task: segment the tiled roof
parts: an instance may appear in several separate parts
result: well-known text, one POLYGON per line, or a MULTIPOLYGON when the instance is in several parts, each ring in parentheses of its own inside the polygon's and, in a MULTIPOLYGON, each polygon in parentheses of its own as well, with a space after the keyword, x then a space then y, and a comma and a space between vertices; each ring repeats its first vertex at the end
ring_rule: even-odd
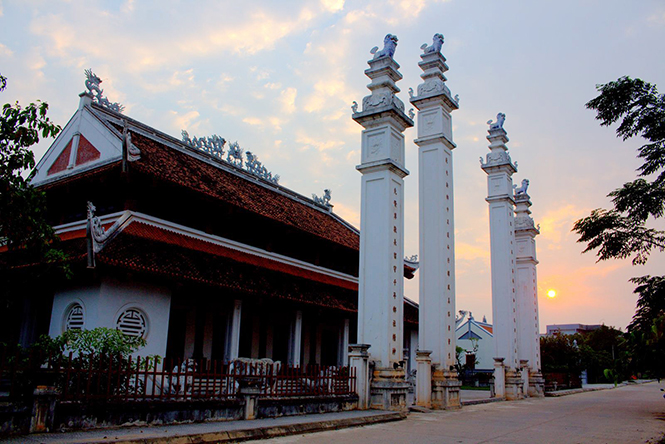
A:
POLYGON ((140 134, 132 133, 132 142, 141 150, 141 159, 130 164, 132 169, 193 190, 236 206, 254 213, 283 223, 352 249, 359 250, 359 235, 332 216, 311 206, 255 182, 252 178, 243 180, 244 173, 235 174, 224 168, 205 162, 190 154, 168 147, 140 134))

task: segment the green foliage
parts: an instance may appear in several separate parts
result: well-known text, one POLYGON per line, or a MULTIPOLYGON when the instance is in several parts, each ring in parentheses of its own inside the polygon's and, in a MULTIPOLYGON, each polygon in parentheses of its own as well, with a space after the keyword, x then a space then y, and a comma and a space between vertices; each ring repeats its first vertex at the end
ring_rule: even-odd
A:
MULTIPOLYGON (((665 250, 665 231, 648 226, 665 215, 665 96, 658 93, 656 86, 639 79, 623 77, 616 81, 597 86, 600 95, 587 103, 586 107, 597 112, 596 118, 604 127, 619 123, 615 134, 624 140, 638 136, 645 142, 638 150, 638 158, 644 162, 638 169, 638 178, 609 193, 614 209, 598 209, 592 211, 591 215, 576 222, 572 230, 579 234, 578 241, 587 243, 586 252, 595 250, 599 260, 632 258, 633 265, 645 264, 652 252, 665 250)), ((635 292, 638 296, 637 309, 625 338, 630 370, 634 373, 645 372, 652 375, 661 375, 665 357, 665 344, 663 340, 665 312, 665 276, 644 276, 631 279, 637 285, 635 292)))
MULTIPOLYGON (((0 306, 7 312, 20 293, 24 294, 27 288, 45 275, 49 277, 69 276, 70 271, 65 263, 66 255, 57 246, 58 239, 52 228, 46 221, 46 204, 44 194, 31 186, 30 181, 34 173, 25 175, 35 167, 34 155, 30 148, 42 138, 55 137, 61 129, 47 117, 48 104, 41 102, 31 103, 24 108, 17 104, 5 104, 0 113, 0 244, 8 247, 8 252, 3 254, 0 263, 0 306)), ((0 75, 0 91, 4 90, 7 84, 6 78, 0 75)))
POLYGON ((582 362, 582 355, 576 340, 581 339, 581 335, 565 335, 561 334, 559 335, 541 337, 540 343, 541 353, 541 363, 543 373, 566 373, 578 376, 583 369, 582 362))
POLYGON ((638 157, 644 160, 639 169, 639 178, 608 194, 612 199, 614 210, 595 209, 589 217, 578 220, 572 229, 580 235, 578 241, 588 243, 585 252, 596 250, 599 260, 632 258, 634 264, 644 264, 653 250, 661 251, 665 250, 665 232, 647 227, 647 220, 661 218, 665 212, 665 97, 657 91, 656 86, 638 79, 623 77, 616 81, 597 86, 600 95, 586 104, 587 108, 597 111, 597 118, 604 127, 622 120, 616 131, 617 135, 625 140, 636 136, 641 137, 647 142, 638 149, 638 157), (647 178, 657 173, 654 179, 647 178))

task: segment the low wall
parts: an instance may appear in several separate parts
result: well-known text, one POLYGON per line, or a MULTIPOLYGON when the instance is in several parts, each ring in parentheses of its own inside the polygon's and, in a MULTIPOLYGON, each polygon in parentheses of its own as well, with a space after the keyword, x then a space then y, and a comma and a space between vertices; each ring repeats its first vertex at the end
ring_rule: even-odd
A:
POLYGON ((29 432, 32 414, 32 404, 30 406, 18 403, 0 402, 0 436, 5 436, 11 434, 25 434, 29 432))
POLYGON ((68 430, 110 427, 128 425, 140 425, 151 424, 155 425, 210 421, 234 420, 243 419, 245 400, 198 400, 185 402, 161 401, 117 403, 105 403, 61 402, 57 404, 55 411, 54 430, 68 430))
MULTIPOLYGON (((49 432, 125 426, 174 424, 195 422, 241 420, 245 417, 245 399, 230 399, 224 400, 118 402, 56 402, 51 423, 49 420, 49 432)), ((271 418, 285 416, 347 411, 357 409, 358 395, 339 396, 319 397, 309 396, 286 398, 258 398, 256 405, 256 418, 271 418)), ((32 406, 8 403, 0 403, 0 436, 27 434, 30 430, 33 410, 32 406)))
POLYGON ((337 412, 357 409, 358 395, 346 395, 326 398, 310 397, 302 397, 275 399, 259 399, 257 410, 257 418, 270 418, 282 416, 290 416, 307 414, 337 412))

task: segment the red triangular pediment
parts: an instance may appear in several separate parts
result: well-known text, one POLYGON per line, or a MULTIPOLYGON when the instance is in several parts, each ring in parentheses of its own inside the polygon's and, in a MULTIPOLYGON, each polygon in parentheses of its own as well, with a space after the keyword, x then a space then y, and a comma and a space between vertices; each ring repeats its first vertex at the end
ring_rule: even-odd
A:
POLYGON ((100 158, 100 152, 81 134, 77 151, 76 162, 77 166, 100 158))
POLYGON ((71 152, 72 141, 71 139, 65 148, 56 159, 52 165, 47 171, 47 175, 51 175, 65 170, 68 166, 71 152))

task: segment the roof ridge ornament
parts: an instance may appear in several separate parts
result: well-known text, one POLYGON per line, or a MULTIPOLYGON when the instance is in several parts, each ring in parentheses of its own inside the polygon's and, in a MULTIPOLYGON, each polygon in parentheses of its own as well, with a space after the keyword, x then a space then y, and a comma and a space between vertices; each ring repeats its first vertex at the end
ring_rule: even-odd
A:
POLYGON ((331 211, 333 206, 330 202, 331 198, 331 190, 329 189, 324 189, 324 193, 322 197, 318 197, 316 194, 312 194, 312 198, 314 202, 320 205, 324 206, 330 211, 331 211))
POLYGON ((103 107, 115 112, 122 113, 124 106, 117 102, 112 103, 107 98, 103 96, 103 89, 99 88, 102 81, 97 75, 93 73, 91 69, 84 70, 87 78, 85 82, 85 85, 88 90, 87 94, 91 96, 93 100, 103 107))
POLYGON ((206 137, 191 137, 186 130, 181 130, 182 142, 186 145, 204 153, 220 161, 230 164, 271 183, 278 184, 280 176, 269 171, 258 159, 258 157, 249 151, 244 153, 246 158, 243 160, 243 150, 239 145, 237 141, 229 144, 226 159, 224 157, 224 147, 226 143, 226 139, 217 135, 206 137))

